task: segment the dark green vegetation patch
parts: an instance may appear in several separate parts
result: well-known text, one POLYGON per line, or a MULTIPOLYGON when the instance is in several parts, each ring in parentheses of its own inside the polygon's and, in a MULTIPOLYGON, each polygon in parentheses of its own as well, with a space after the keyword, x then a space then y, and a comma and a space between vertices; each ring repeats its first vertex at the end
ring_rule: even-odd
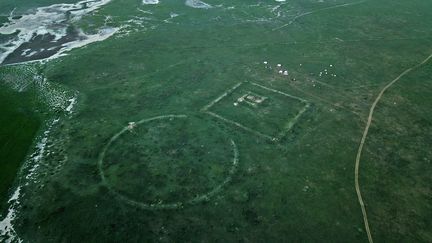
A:
POLYGON ((11 91, 4 90, 5 86, 0 88, 0 156, 0 212, 3 212, 4 207, 7 200, 11 193, 10 189, 25 157, 29 151, 30 146, 36 133, 39 129, 40 123, 39 117, 35 115, 32 109, 34 109, 34 104, 32 100, 33 96, 31 92, 23 93, 19 94, 11 91))

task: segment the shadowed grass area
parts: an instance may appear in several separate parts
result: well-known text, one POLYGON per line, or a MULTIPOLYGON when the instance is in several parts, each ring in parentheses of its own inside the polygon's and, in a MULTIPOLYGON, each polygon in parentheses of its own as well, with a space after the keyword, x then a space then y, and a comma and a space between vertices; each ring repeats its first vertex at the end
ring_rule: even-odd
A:
POLYGON ((23 161, 26 156, 31 145, 34 137, 40 126, 41 122, 32 110, 32 102, 30 98, 31 94, 18 94, 11 91, 4 90, 2 86, 0 90, 0 152, 1 155, 0 160, 0 209, 4 209, 3 207, 8 199, 9 191, 13 183, 19 169, 23 161))

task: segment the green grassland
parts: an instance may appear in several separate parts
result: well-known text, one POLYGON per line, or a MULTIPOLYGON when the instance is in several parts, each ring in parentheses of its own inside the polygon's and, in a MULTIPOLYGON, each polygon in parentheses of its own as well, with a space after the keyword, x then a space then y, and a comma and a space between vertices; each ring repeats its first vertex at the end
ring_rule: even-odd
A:
MULTIPOLYGON (((380 90, 405 70, 419 63, 432 53, 432 18, 430 11, 432 4, 426 1, 367 1, 343 7, 324 9, 347 2, 337 1, 294 1, 285 5, 302 12, 310 12, 284 27, 293 17, 274 19, 265 6, 249 7, 249 1, 208 1, 213 4, 234 5, 235 9, 219 8, 205 10, 186 7, 182 2, 171 1, 158 5, 143 5, 133 0, 114 0, 95 15, 86 17, 77 24, 86 29, 102 25, 104 14, 113 16, 113 26, 121 26, 122 21, 140 14, 137 8, 153 11, 152 18, 141 31, 132 31, 124 37, 115 37, 72 51, 70 55, 46 63, 42 72, 49 82, 80 92, 78 103, 73 115, 62 118, 52 131, 53 153, 45 157, 38 179, 23 188, 20 212, 15 222, 17 234, 25 241, 38 242, 186 242, 367 242, 362 215, 354 187, 354 169, 356 154, 371 105, 380 90), (308 107, 294 125, 277 141, 270 141, 206 113, 201 109, 240 82, 253 82, 307 101, 308 107), (229 182, 220 191, 201 203, 173 210, 149 210, 134 206, 116 198, 101 178, 98 166, 100 155, 112 137, 131 122, 169 114, 187 114, 191 123, 149 122, 128 131, 109 147, 103 169, 116 190, 140 202, 172 201, 193 197, 210 189, 226 178, 232 153, 228 139, 234 139, 238 149, 238 167, 229 182), (280 75, 275 69, 265 68, 264 60, 274 67, 279 62, 290 72, 289 76, 280 75), (169 17, 170 12, 181 14, 168 23, 160 20, 169 17), (59 160, 56 152, 62 155, 64 163, 53 172, 59 160), (178 154, 178 163, 172 160, 178 154)), ((371 230, 376 242, 432 242, 431 158, 431 63, 427 63, 403 78, 385 94, 377 107, 360 166, 360 184, 368 212, 371 230)), ((208 110, 266 134, 277 135, 304 106, 303 102, 246 83, 208 110), (238 97, 249 91, 270 98, 258 108, 233 104, 238 97)))

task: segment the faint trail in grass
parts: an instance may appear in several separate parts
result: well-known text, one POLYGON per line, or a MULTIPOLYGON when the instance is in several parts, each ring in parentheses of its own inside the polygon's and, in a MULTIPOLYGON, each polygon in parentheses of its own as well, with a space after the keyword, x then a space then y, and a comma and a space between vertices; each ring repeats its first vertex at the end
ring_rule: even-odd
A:
POLYGON ((361 156, 365 141, 371 124, 374 111, 379 101, 382 97, 386 90, 389 88, 404 76, 413 70, 416 69, 424 64, 432 58, 432 54, 420 63, 414 66, 407 69, 403 72, 400 75, 390 82, 382 89, 373 103, 370 109, 368 118, 358 150, 355 163, 355 187, 358 199, 363 215, 363 219, 369 242, 372 243, 373 241, 369 226, 366 209, 364 203, 361 193, 359 183, 359 168, 361 156))
MULTIPOLYGON (((338 89, 344 88, 342 89, 350 88, 352 88, 348 86, 346 87, 338 87, 325 82, 321 81, 317 79, 309 79, 309 80, 322 85, 332 90, 332 92, 336 93, 337 94, 341 97, 347 98, 348 100, 352 99, 352 96, 345 95, 346 92, 341 91, 338 89)), ((364 104, 362 105, 367 105, 366 102, 360 100, 359 103, 364 104)), ((376 84, 375 86, 377 86, 376 84)))
POLYGON ((342 88, 355 89, 362 89, 364 88, 377 87, 381 85, 377 84, 369 84, 371 85, 367 85, 353 86, 342 86, 342 88))
POLYGON ((295 85, 289 84, 292 88, 308 96, 316 99, 331 106, 332 107, 338 108, 349 112, 359 117, 361 117, 362 116, 358 113, 342 105, 340 105, 324 98, 322 97, 306 91, 300 88, 295 85))
MULTIPOLYGON (((310 45, 321 45, 326 44, 331 45, 333 44, 338 46, 368 42, 384 42, 405 41, 432 40, 432 32, 430 36, 414 37, 389 38, 383 37, 368 38, 352 39, 343 40, 342 42, 336 39, 331 39, 324 41, 296 41, 296 40, 280 42, 263 42, 249 43, 231 44, 205 45, 177 45, 172 47, 162 44, 153 47, 147 52, 155 53, 163 51, 172 52, 177 52, 180 50, 193 50, 193 51, 205 49, 238 49, 253 48, 273 46, 287 46, 310 45)), ((26 63, 24 62, 18 63, 3 65, 4 66, 15 66, 20 65, 26 63)), ((183 60, 184 63, 188 60, 183 60)))
POLYGON ((292 20, 285 24, 279 27, 272 29, 272 31, 275 31, 286 27, 290 25, 296 21, 298 19, 311 14, 324 11, 342 7, 345 7, 360 4, 365 2, 367 1, 358 1, 360 2, 355 2, 342 4, 324 8, 314 10, 300 14, 294 17, 292 20))
MULTIPOLYGON (((141 80, 145 80, 145 79, 157 74, 161 72, 164 72, 169 70, 175 67, 188 63, 189 60, 183 60, 176 63, 160 68, 159 68, 154 71, 152 71, 140 77, 141 80)), ((104 84, 103 86, 100 86, 93 88, 87 90, 93 91, 100 90, 111 88, 114 86, 124 83, 126 81, 118 79, 120 80, 116 81, 113 81, 108 84, 104 84)), ((134 72, 136 72, 136 70, 132 70, 134 71, 121 72, 116 75, 122 75, 124 76, 129 75, 134 72)))

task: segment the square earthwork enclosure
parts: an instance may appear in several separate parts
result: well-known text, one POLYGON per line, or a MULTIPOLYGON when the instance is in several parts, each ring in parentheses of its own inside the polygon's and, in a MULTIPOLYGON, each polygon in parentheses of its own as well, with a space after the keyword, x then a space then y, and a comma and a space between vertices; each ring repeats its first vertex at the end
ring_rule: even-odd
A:
POLYGON ((309 102, 301 98, 252 82, 241 82, 225 92, 202 109, 202 111, 225 122, 259 136, 273 141, 277 141, 283 137, 293 126, 301 116, 310 106, 309 102))

